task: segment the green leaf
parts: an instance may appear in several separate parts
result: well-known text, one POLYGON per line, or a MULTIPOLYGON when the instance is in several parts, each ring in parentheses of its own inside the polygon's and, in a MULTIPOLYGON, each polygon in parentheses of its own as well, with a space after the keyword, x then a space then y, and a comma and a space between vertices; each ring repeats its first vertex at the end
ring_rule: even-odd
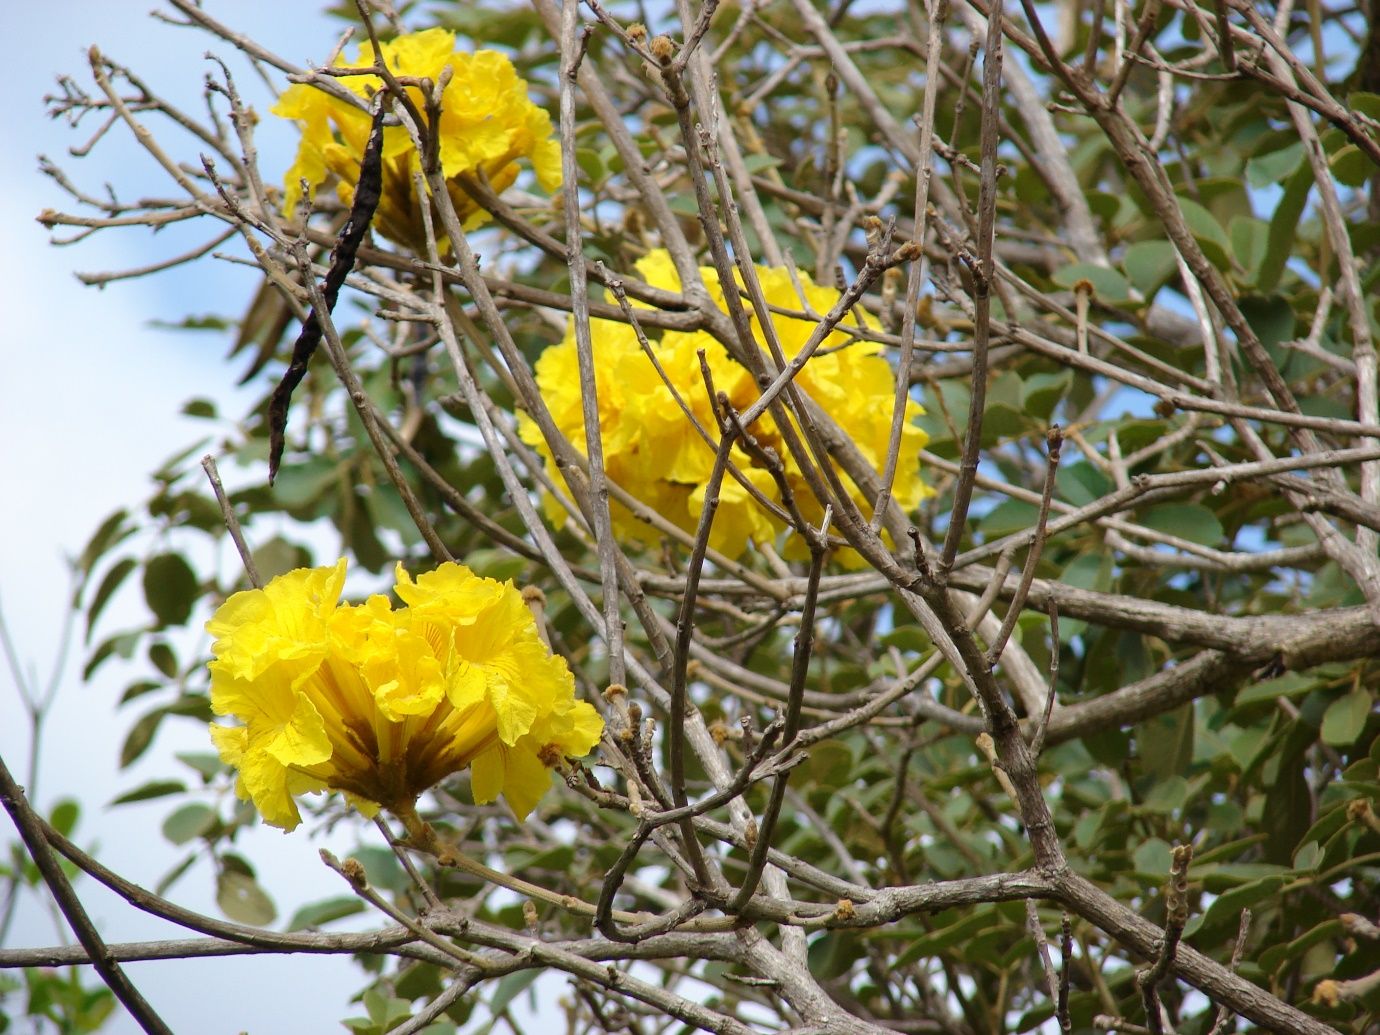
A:
POLYGON ((180 554, 166 553, 154 557, 144 566, 143 585, 146 601, 158 620, 160 626, 181 625, 189 619, 198 591, 198 581, 191 567, 180 554))
POLYGON ((379 990, 372 988, 365 991, 362 997, 362 1002, 370 1018, 382 1028, 387 1012, 387 999, 379 990))
POLYGON ((161 689, 167 684, 161 680, 137 680, 127 685, 121 695, 119 703, 122 705, 154 691, 161 689))
POLYGON ((208 781, 216 776, 221 770, 224 764, 216 753, 210 752, 177 752, 174 757, 200 774, 204 780, 208 781))
POLYGON ((1162 504, 1147 508, 1138 518, 1139 523, 1150 529, 1206 546, 1220 546, 1225 538, 1225 533, 1219 520, 1211 510, 1199 504, 1162 504))
POLYGON ((138 564, 133 558, 123 558, 108 570, 102 580, 87 610, 87 619, 85 640, 88 644, 98 618, 120 586, 138 564))
POLYGON ((1073 372, 1069 368, 1057 374, 1041 373, 1033 374, 1025 379, 1023 390, 1023 408, 1028 415, 1046 423, 1061 399, 1066 395, 1073 383, 1073 372))
POLYGON ((94 565, 110 548, 134 533, 134 528, 124 528, 124 521, 128 515, 126 510, 120 508, 103 520, 84 548, 76 563, 81 572, 89 572, 94 565))
POLYGON ((1231 758, 1242 772, 1251 768, 1262 752, 1267 746, 1270 733, 1269 726, 1261 725, 1240 732, 1228 739, 1228 751, 1231 758))
POLYGON ((1109 429, 1109 436, 1114 431, 1124 456, 1160 440, 1172 429, 1168 422, 1159 420, 1123 420, 1118 422, 1113 429, 1109 429))
POLYGON ((1281 676, 1244 687, 1238 694, 1235 702, 1238 706, 1256 703, 1262 701, 1271 701, 1280 696, 1290 697, 1300 695, 1313 689, 1317 684, 1316 678, 1310 678, 1295 672, 1288 672, 1281 676))
POLYGON ((1324 742, 1336 746, 1345 746, 1354 743, 1363 732, 1373 704, 1372 694, 1359 688, 1329 704, 1322 721, 1321 735, 1324 742))
POLYGON ((1300 758, 1286 753, 1281 754, 1281 771, 1267 792, 1262 814, 1270 818, 1271 837, 1264 842, 1265 856, 1270 862, 1282 863, 1291 862, 1296 847, 1311 824, 1312 799, 1300 758))
POLYGON ((1256 288, 1262 292, 1272 292, 1277 285, 1292 251, 1298 224, 1314 182, 1310 171, 1305 164, 1289 178, 1271 219, 1267 251, 1256 276, 1256 288))
POLYGON ((1001 403, 989 404, 984 412, 981 439, 982 446, 994 445, 1003 440, 1022 436, 1034 430, 1033 423, 1021 407, 1001 403))
POLYGON ((196 719, 201 722, 208 723, 212 722, 214 717, 209 698, 204 694, 196 692, 187 692, 179 695, 174 701, 167 705, 167 711, 171 714, 186 716, 196 719))
POLYGON ((866 955, 862 941, 855 932, 844 930, 826 932, 812 941, 807 950, 809 971, 816 979, 827 981, 839 978, 846 974, 858 960, 866 955))
POLYGON ((495 548, 481 548, 465 554, 465 562, 476 574, 502 582, 517 578, 527 567, 530 562, 525 558, 513 554, 507 550, 495 548))
POLYGON ((154 889, 157 895, 164 896, 167 892, 200 858, 200 850, 196 849, 186 855, 160 878, 154 889))
POLYGON ((375 527, 393 529, 401 536, 404 546, 409 548, 422 543, 422 537, 401 496, 391 485, 375 485, 363 498, 375 527))
POLYGON ((189 315, 177 321, 150 320, 148 324, 153 329, 175 331, 223 331, 231 325, 224 317, 212 313, 202 315, 189 315))
POLYGON ((196 455, 203 454, 213 439, 207 437, 194 442, 180 450, 168 459, 155 471, 153 476, 156 481, 163 483, 165 487, 178 480, 186 473, 185 468, 186 461, 196 455))
POLYGON ((1177 274, 1176 250, 1171 242, 1161 239, 1135 242, 1127 248, 1122 260, 1122 265, 1131 284, 1147 298, 1177 274))
POLYGON ((1156 782, 1144 799, 1143 805, 1148 811, 1168 814, 1182 808, 1187 801, 1189 789, 1188 781, 1178 775, 1156 782))
POLYGON ((80 804, 72 799, 63 799, 54 805, 49 815, 49 821, 52 826, 65 837, 70 837, 75 829, 80 815, 80 804))
POLYGON ((669 197, 669 205, 672 211, 679 215, 693 218, 699 216, 699 207, 694 197, 684 192, 677 192, 669 197))
POLYGON ((367 879, 371 885, 386 890, 397 891, 408 885, 408 878, 392 851, 378 846, 363 846, 354 850, 349 854, 363 865, 367 879))
POLYGON ((1320 845, 1315 841, 1309 840, 1294 854, 1293 863, 1295 869, 1310 872, 1316 870, 1323 856, 1323 851, 1320 845))
POLYGON ((1296 315, 1288 300, 1278 295, 1266 296, 1248 296, 1241 299, 1238 304, 1243 314, 1266 348, 1275 348, 1294 337, 1296 315))
POLYGON ((148 648, 148 658, 150 662, 160 673, 169 678, 174 678, 177 674, 177 660, 176 655, 171 646, 164 642, 155 642, 148 648))
POLYGON ((1371 176, 1380 170, 1356 144, 1348 144, 1331 156, 1329 160, 1330 170, 1337 181, 1348 187, 1357 188, 1363 186, 1371 176))
MULTIPOLYGON (((1110 589, 1112 581, 1112 558, 1108 551, 1088 551, 1081 553, 1066 565, 1058 580, 1073 587, 1106 592, 1110 589)), ((1068 643, 1071 637, 1081 634, 1086 627, 1086 623, 1081 620, 1061 617, 1058 624, 1061 642, 1068 643)), ((1109 749, 1116 753, 1119 761, 1124 757, 1125 734, 1118 733, 1105 742, 1109 749)), ((1090 750, 1096 751, 1090 744, 1090 750)))
POLYGON ((1205 825, 1208 830, 1225 836, 1237 834, 1241 829, 1245 821, 1245 814, 1243 809, 1233 802, 1218 802, 1209 806, 1205 825))
POLYGON ((363 1002, 370 1017, 382 1030, 391 1029, 398 1022, 411 1016, 411 1007, 407 1001, 392 997, 386 997, 376 989, 370 989, 364 993, 363 1002))
POLYGON ((299 568, 309 566, 311 561, 310 552, 303 547, 292 543, 280 536, 274 536, 252 552, 253 559, 264 583, 278 576, 299 568))
POLYGON ((83 670, 82 677, 84 681, 89 681, 94 673, 105 660, 115 654, 127 659, 131 657, 141 638, 139 632, 126 632, 113 635, 96 647, 83 670))
POLYGON ((1077 506, 1082 506, 1097 501, 1114 491, 1115 487, 1109 478, 1095 468, 1089 463, 1080 461, 1076 463, 1061 464, 1056 474, 1056 485, 1060 495, 1067 501, 1077 506))
POLYGON ((360 565, 371 572, 380 572, 391 563, 391 555, 378 538, 371 515, 365 506, 357 505, 350 509, 348 524, 342 530, 344 540, 360 565))
POLYGON ((1336 806, 1325 812, 1308 830, 1304 835, 1302 840, 1305 844, 1312 841, 1325 848, 1332 838, 1349 824, 1350 820, 1347 814, 1347 802, 1339 802, 1336 806))
POLYGON ((1102 811, 1085 811, 1074 825, 1074 844, 1085 852, 1090 850, 1095 846, 1102 823, 1103 815, 1102 811))
POLYGON ((1354 91, 1347 96, 1347 103, 1352 109, 1373 119, 1380 120, 1380 94, 1362 91, 1354 91))
POLYGON ((567 844, 560 844, 532 853, 522 849, 517 850, 515 858, 523 870, 538 870, 543 869, 556 872, 563 872, 569 870, 575 858, 575 846, 567 844))
POLYGON ((977 526, 985 541, 990 542, 1033 527, 1038 517, 1038 508, 1034 505, 1020 500, 1006 499, 979 520, 977 526))
POLYGON ((136 760, 148 749, 159 726, 167 713, 165 708, 161 707, 142 716, 130 730, 122 746, 120 757, 120 768, 126 768, 136 760))
POLYGON ((1267 252, 1269 240, 1269 225, 1264 221, 1256 218, 1236 216, 1232 219, 1229 228, 1233 255, 1246 275, 1246 282, 1251 283, 1267 252))
POLYGON ((933 642, 920 626, 907 624, 894 629, 883 635, 880 639, 882 645, 888 647, 895 647, 900 650, 908 652, 919 653, 929 649, 933 642))
POLYGON ((183 793, 187 790, 183 781, 173 780, 155 780, 146 783, 113 799, 109 805, 117 805, 150 800, 172 794, 183 793))
POLYGON ((1187 225, 1209 262, 1218 268, 1225 271, 1230 269, 1230 243, 1226 233, 1215 217, 1202 205, 1190 198, 1179 196, 1177 200, 1187 225))
POLYGON ((201 419, 215 419, 217 415, 216 404, 210 399, 198 397, 187 401, 183 406, 181 411, 183 415, 201 419))
POLYGON ((260 927, 270 925, 276 917, 276 909, 264 889, 250 876, 236 870, 226 869, 219 874, 217 882, 216 902, 225 916, 238 922, 260 927))
POLYGON ((853 762, 853 752, 842 740, 832 739, 818 742, 810 748, 805 768, 815 783, 832 787, 840 787, 852 778, 853 762))
POLYGON ((576 159, 588 182, 596 185, 602 182, 607 173, 599 152, 592 149, 580 147, 576 149, 576 159))
POLYGON ((1246 179, 1250 187, 1258 189, 1277 183, 1293 174, 1304 163, 1305 155, 1304 144, 1300 141, 1295 141, 1284 148, 1251 158, 1246 162, 1246 179))
POLYGON ((1234 930, 1239 922, 1241 909, 1254 907, 1259 903, 1274 897, 1285 883, 1285 877, 1276 875, 1263 878, 1226 891, 1216 898, 1201 919, 1194 918, 1185 930, 1185 937, 1189 937, 1201 926, 1210 930, 1219 927, 1229 927, 1234 930))
POLYGON ((422 998, 431 999, 440 994, 447 983, 440 968, 434 964, 421 962, 402 965, 393 984, 395 994, 404 999, 412 1001, 422 998))
POLYGON ((180 807, 167 817, 162 826, 162 831, 167 840, 176 845, 184 844, 204 834, 215 826, 218 820, 216 811, 204 803, 194 802, 180 807))
POLYGON ((1020 376, 1013 371, 1006 371, 994 379, 990 384, 986 394, 986 406, 1004 405, 1017 410, 1021 408, 1023 393, 1023 382, 1020 376))
POLYGON ((499 982, 489 1003, 490 1012, 496 1016, 504 1012, 521 993, 531 987, 541 973, 538 968, 505 975, 499 982))
POLYGON ((301 463, 285 465, 281 468, 272 488, 274 502, 288 510, 298 510, 316 502, 323 494, 332 489, 339 477, 339 471, 337 463, 323 457, 313 457, 301 463))
POLYGON ((1088 281, 1092 286, 1095 297, 1103 302, 1116 304, 1129 301, 1130 297, 1128 282, 1122 275, 1113 269, 1088 263, 1077 263, 1063 268, 1053 275, 1053 282, 1061 286, 1072 290, 1079 281, 1088 281))
MULTIPOLYGON (((1122 208, 1125 197, 1121 194, 1115 194, 1110 192, 1093 190, 1085 192, 1085 198, 1092 212, 1100 219, 1109 224, 1115 223, 1122 208)), ((1037 176, 1031 176, 1032 186, 1044 189, 1037 176)))
POLYGON ((1259 960, 1261 969, 1268 974, 1276 974, 1283 963, 1298 959, 1314 946, 1322 942, 1339 938, 1345 933, 1339 919, 1328 919, 1316 925, 1303 934, 1286 944, 1277 944, 1266 947, 1260 954, 1259 960))
MULTIPOLYGON (((993 925, 993 916, 989 911, 980 909, 962 916, 955 922, 940 926, 936 922, 935 929, 915 939, 896 960, 897 968, 904 967, 920 959, 936 956, 955 945, 969 940, 993 925)), ((940 917, 955 915, 951 913, 940 917)))
POLYGON ((1158 781, 1168 781, 1187 771, 1193 757, 1195 717, 1194 706, 1190 703, 1146 720, 1135 727, 1139 758, 1146 771, 1158 781))
POLYGON ((296 931, 311 927, 317 927, 335 920, 360 913, 364 908, 363 902, 356 896, 337 896, 304 905, 294 913, 286 928, 287 931, 296 931))
POLYGON ((1172 850, 1168 843, 1158 838, 1151 838, 1137 847, 1132 855, 1136 872, 1149 879, 1164 880, 1168 876, 1172 859, 1172 850))

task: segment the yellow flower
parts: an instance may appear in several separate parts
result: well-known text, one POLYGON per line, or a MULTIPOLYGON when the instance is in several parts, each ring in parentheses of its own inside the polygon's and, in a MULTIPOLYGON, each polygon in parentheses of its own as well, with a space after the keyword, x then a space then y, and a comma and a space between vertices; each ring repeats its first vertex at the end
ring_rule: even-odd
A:
MULTIPOLYGON (((473 229, 490 217, 461 187, 460 176, 484 174, 496 192, 510 187, 520 171, 519 159, 530 159, 541 187, 551 192, 561 183, 560 152, 548 113, 529 101, 526 85, 506 56, 495 51, 456 52, 454 33, 436 27, 380 44, 383 61, 395 75, 438 80, 447 67, 453 76, 442 94, 438 149, 451 200, 466 229, 473 229)), ((338 178, 337 189, 343 202, 350 205, 371 123, 366 112, 306 83, 290 86, 271 109, 275 115, 297 120, 303 131, 296 159, 285 175, 285 212, 291 215, 301 198, 304 180, 310 197, 332 171, 338 178)), ((383 236, 419 251, 424 247, 424 227, 414 191, 413 173, 420 161, 405 127, 397 126, 383 130, 383 191, 373 224, 383 236)), ((336 81, 364 99, 383 87, 377 76, 350 76, 336 81)), ((366 67, 375 63, 374 46, 365 41, 351 67, 366 67)), ((420 112, 426 109, 420 89, 407 88, 420 112)))
POLYGON ((592 750, 602 732, 602 721, 590 704, 575 700, 573 679, 562 658, 552 656, 539 636, 535 621, 514 585, 481 577, 461 565, 447 564, 414 580, 398 566, 396 592, 408 606, 394 610, 382 595, 358 605, 338 604, 346 568, 343 560, 331 568, 301 569, 275 579, 265 588, 234 594, 206 625, 215 639, 210 667, 212 710, 239 718, 243 726, 211 725, 211 737, 225 762, 239 770, 237 793, 255 804, 266 821, 289 831, 300 822, 296 796, 330 789, 343 791, 357 808, 371 816, 379 807, 410 814, 418 795, 448 775, 473 765, 473 798, 487 804, 502 794, 522 819, 550 786, 550 768, 592 750))
MULTIPOLYGON (((703 508, 715 450, 688 418, 666 381, 714 442, 719 432, 697 354, 702 351, 716 391, 725 394, 736 411, 745 411, 760 395, 751 375, 709 333, 666 331, 651 347, 666 379, 662 378, 626 324, 596 320, 591 325, 606 470, 613 481, 679 527, 693 532, 703 508)), ((836 328, 806 363, 794 384, 834 419, 876 471, 885 465, 896 379, 879 343, 855 339, 836 328)), ((772 541, 785 529, 781 520, 731 475, 724 479, 709 545, 731 556, 740 556, 750 544, 772 541)), ((546 350, 536 365, 537 380, 557 428, 583 453, 585 436, 573 327, 563 342, 546 350)), ((839 298, 839 291, 814 284, 806 273, 799 273, 800 293, 785 268, 757 268, 767 302, 778 310, 828 312, 839 298)), ((933 491, 921 479, 919 453, 928 437, 913 421, 925 411, 908 400, 892 496, 903 509, 910 510, 933 491)), ((783 462, 785 479, 807 520, 820 521, 822 512, 772 417, 766 414, 748 429, 761 447, 773 449, 783 462)), ((759 456, 736 445, 730 457, 760 497, 781 504, 780 488, 759 456)), ((797 355, 815 330, 816 321, 776 314, 771 321, 787 361, 797 355)), ((643 279, 654 286, 678 292, 681 285, 667 253, 655 250, 636 264, 643 279)), ((624 507, 613 507, 614 530, 624 540, 645 541, 656 537, 624 507)), ((558 474, 535 422, 521 417, 522 439, 542 451, 553 478, 558 474)), ((712 267, 700 270, 720 309, 725 308, 721 284, 712 267)), ((877 322, 859 307, 843 323, 875 329, 877 322)), ((795 535, 785 543, 786 556, 803 556, 804 543, 795 535)), ((548 516, 558 524, 564 516, 555 500, 547 499, 548 516)), ((866 508, 863 494, 844 476, 845 483, 858 506, 866 508)), ((759 349, 768 349, 755 315, 751 321, 759 349)), ((846 564, 861 562, 848 550, 839 558, 846 564)))

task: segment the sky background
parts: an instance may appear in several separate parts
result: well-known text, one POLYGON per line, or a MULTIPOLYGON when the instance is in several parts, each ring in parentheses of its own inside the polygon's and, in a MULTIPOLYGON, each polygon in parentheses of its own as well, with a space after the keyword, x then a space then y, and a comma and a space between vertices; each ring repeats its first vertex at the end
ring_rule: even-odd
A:
MULTIPOLYGON (((201 313, 239 314, 254 288, 253 274, 207 258, 184 269, 96 289, 82 286, 72 272, 135 267, 179 253, 211 228, 189 238, 137 229, 103 232, 77 245, 55 249, 34 216, 45 207, 73 209, 61 191, 38 171, 37 154, 48 154, 83 188, 97 194, 110 181, 124 197, 169 194, 166 176, 119 130, 81 160, 66 149, 84 143, 94 125, 73 129, 46 116, 43 99, 63 71, 95 93, 85 54, 91 43, 141 75, 153 90, 199 115, 208 48, 225 58, 263 118, 260 146, 265 179, 276 179, 291 157, 293 131, 267 114, 267 94, 229 46, 202 34, 153 21, 148 0, 49 0, 43 4, 0 3, 0 29, 7 40, 12 84, 0 113, 6 146, 0 149, 0 298, 7 320, 0 334, 0 480, 6 503, 0 514, 0 605, 28 679, 44 684, 51 675, 69 591, 67 558, 77 555, 101 519, 120 506, 138 507, 151 493, 150 471, 209 431, 205 423, 178 416, 183 402, 196 395, 216 399, 223 414, 240 415, 253 399, 233 388, 236 372, 222 362, 228 343, 224 335, 173 333, 151 325, 201 313)), ((61 798, 74 797, 84 806, 76 839, 119 873, 150 887, 183 855, 160 834, 172 799, 108 809, 109 800, 152 779, 187 777, 172 752, 209 750, 202 732, 186 720, 165 722, 149 753, 126 772, 118 769, 119 746, 140 708, 116 709, 121 689, 144 672, 136 665, 108 663, 88 685, 79 678, 85 654, 79 638, 60 675, 56 704, 44 733, 34 797, 45 814, 61 798)), ((348 957, 261 956, 130 964, 131 977, 175 1032, 337 1031, 364 976, 348 957)), ((280 927, 299 905, 346 891, 316 857, 319 846, 346 852, 356 841, 349 823, 327 841, 260 827, 239 842, 278 905, 280 927)), ((325 3, 205 0, 210 14, 299 63, 325 59, 342 26, 320 13, 325 3)), ((87 879, 76 888, 107 941, 178 937, 188 933, 137 912, 87 879)), ((0 753, 21 782, 29 769, 30 737, 15 680, 8 667, 0 668, 0 753)), ((71 939, 36 897, 22 903, 5 947, 50 945, 71 939)), ((216 916, 212 868, 202 861, 177 883, 170 897, 184 905, 216 916)), ((148 619, 136 579, 132 578, 101 620, 97 637, 148 619)), ((121 1009, 105 1030, 119 1034, 137 1030, 121 1009)), ((177 143, 177 159, 197 164, 197 148, 184 137, 177 143)), ((14 840, 7 816, 0 828, 0 846, 14 840)))

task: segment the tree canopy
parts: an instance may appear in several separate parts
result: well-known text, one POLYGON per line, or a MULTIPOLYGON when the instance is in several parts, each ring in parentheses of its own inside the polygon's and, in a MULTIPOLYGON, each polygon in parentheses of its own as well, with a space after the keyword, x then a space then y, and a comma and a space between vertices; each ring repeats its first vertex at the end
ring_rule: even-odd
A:
POLYGON ((70 201, 39 216, 57 234, 193 225, 205 244, 167 265, 227 258, 262 270, 262 287, 243 309, 187 328, 231 343, 221 376, 254 385, 260 400, 243 416, 190 399, 214 437, 169 459, 148 499, 111 514, 80 555, 78 606, 93 637, 84 675, 146 653, 162 676, 129 685, 123 765, 155 750, 162 723, 212 723, 219 752, 181 756, 124 801, 166 799, 168 839, 214 857, 222 919, 176 906, 176 871, 153 894, 110 872, 28 804, 7 770, 0 790, 21 837, 3 879, 51 889, 81 945, 0 949, 5 968, 93 964, 97 973, 28 970, 28 1001, 0 1006, 82 1032, 125 1008, 150 1032, 162 1023, 75 902, 92 879, 196 933, 176 954, 336 952, 359 961, 363 1033, 517 1030, 668 1032, 1348 1032, 1380 1031, 1380 737, 1380 377, 1380 39, 1372 4, 1170 0, 595 2, 340 7, 351 41, 303 41, 322 61, 300 68, 191 0, 168 0, 211 51, 204 112, 177 109, 131 67, 91 50, 88 84, 69 80, 53 111, 135 137, 166 171, 165 193, 131 200, 84 186, 80 162, 44 168, 70 201), (237 836, 260 822, 293 826, 306 853, 313 828, 356 826, 360 849, 322 872, 337 886, 282 924, 237 836), (142 580, 149 621, 114 633, 99 624, 106 602, 129 579, 142 580), (260 163, 254 136, 268 119, 291 120, 302 142, 287 170, 260 163), (256 76, 273 84, 272 110, 251 107, 238 83, 256 76), (228 577, 198 566, 206 544, 244 562, 228 577))

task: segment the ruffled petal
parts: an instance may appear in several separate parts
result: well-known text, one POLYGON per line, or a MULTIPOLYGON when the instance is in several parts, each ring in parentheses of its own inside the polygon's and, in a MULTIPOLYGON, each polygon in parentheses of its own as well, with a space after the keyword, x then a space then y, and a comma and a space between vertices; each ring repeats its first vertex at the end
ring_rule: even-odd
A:
POLYGON ((410 811, 420 793, 452 773, 473 765, 476 800, 493 801, 516 778, 516 799, 530 811, 536 784, 528 762, 546 743, 565 745, 560 751, 583 751, 598 720, 592 709, 575 704, 573 678, 563 660, 552 656, 518 590, 451 563, 415 578, 398 569, 398 593, 410 606, 395 610, 385 596, 374 596, 359 605, 339 605, 344 562, 331 568, 304 569, 276 579, 263 589, 230 597, 208 623, 218 655, 210 665, 212 709, 236 717, 243 725, 212 725, 211 738, 223 760, 238 771, 237 793, 256 804, 266 821, 289 830, 300 822, 297 795, 335 788, 366 815, 381 807, 410 811))
POLYGON ((535 754, 515 747, 507 752, 503 793, 505 799, 519 820, 525 819, 551 786, 551 772, 535 754))

